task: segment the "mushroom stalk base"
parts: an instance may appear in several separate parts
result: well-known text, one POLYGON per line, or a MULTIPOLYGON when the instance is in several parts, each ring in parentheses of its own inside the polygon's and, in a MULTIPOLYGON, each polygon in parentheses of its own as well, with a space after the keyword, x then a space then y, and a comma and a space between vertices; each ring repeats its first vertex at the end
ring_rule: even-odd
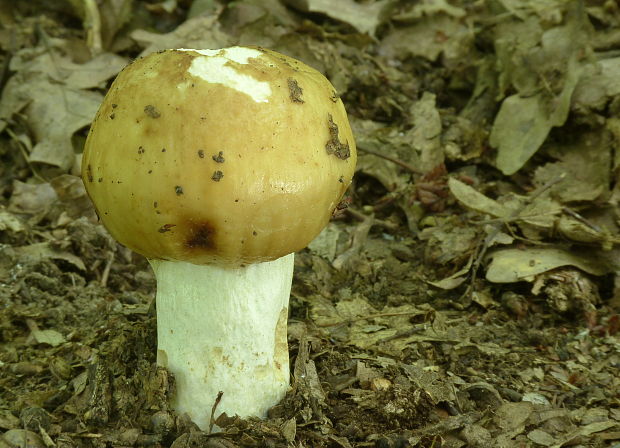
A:
POLYGON ((284 396, 289 386, 289 365, 287 341, 287 314, 293 271, 294 253, 273 261, 255 264, 239 268, 226 268, 196 265, 174 261, 150 260, 157 280, 157 292, 158 364, 170 370, 175 375, 176 391, 171 404, 178 413, 187 413, 201 429, 209 429, 211 412, 219 392, 224 392, 216 409, 215 417, 224 412, 229 415, 266 417, 268 409, 279 402, 284 396))

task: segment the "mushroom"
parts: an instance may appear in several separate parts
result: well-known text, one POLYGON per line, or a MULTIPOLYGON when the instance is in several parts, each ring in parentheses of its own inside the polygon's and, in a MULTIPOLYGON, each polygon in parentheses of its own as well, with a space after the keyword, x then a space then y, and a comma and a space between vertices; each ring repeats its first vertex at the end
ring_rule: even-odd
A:
POLYGON ((211 411, 222 392, 215 414, 265 417, 269 408, 281 401, 289 386, 289 366, 287 340, 287 313, 293 270, 293 253, 305 247, 326 225, 352 179, 356 160, 356 147, 345 109, 333 86, 318 71, 293 58, 259 47, 234 47, 218 50, 167 49, 134 61, 119 74, 107 94, 90 129, 83 154, 82 177, 102 223, 119 242, 149 259, 157 280, 156 300, 158 336, 157 363, 173 372, 177 384, 171 405, 179 413, 187 413, 202 429, 209 428, 211 411))

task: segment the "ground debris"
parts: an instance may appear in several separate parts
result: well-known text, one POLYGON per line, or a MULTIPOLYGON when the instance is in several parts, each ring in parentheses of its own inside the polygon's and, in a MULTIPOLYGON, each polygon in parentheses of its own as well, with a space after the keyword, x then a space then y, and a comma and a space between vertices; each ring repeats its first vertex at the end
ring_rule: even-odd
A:
POLYGON ((35 0, 0 5, 0 60, 2 64, 0 118, 0 448, 15 447, 283 447, 401 448, 410 447, 616 446, 620 440, 619 379, 620 353, 619 184, 620 101, 620 15, 614 2, 510 0, 487 2, 445 1, 258 1, 63 1, 53 5, 35 0), (262 420, 223 416, 215 422, 221 431, 208 434, 170 407, 176 379, 156 363, 155 282, 147 261, 115 243, 100 224, 80 181, 80 153, 92 118, 112 78, 128 60, 165 48, 217 48, 236 44, 267 46, 302 60, 328 75, 349 112, 360 152, 357 172, 347 198, 349 208, 336 216, 310 248, 297 254, 290 309, 289 338, 293 383, 288 395, 262 420))

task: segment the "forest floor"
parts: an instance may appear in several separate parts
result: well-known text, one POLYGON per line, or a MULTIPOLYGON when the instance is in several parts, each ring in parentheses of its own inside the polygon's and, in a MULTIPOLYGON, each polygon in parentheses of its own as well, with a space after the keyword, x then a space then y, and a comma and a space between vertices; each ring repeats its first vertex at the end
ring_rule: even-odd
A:
POLYGON ((25 2, 0 2, 0 161, 0 447, 343 447, 620 447, 620 185, 620 9, 614 1, 509 0, 469 1, 242 0, 238 1, 34 0, 25 2), (347 195, 349 204, 307 249, 297 253, 288 327, 293 388, 266 420, 221 419, 222 432, 207 435, 168 407, 173 378, 156 364, 155 280, 147 260, 116 243, 98 222, 79 175, 79 161, 88 127, 113 77, 133 58, 166 48, 219 48, 233 45, 259 45, 293 56, 322 71, 334 85, 347 108, 359 148, 358 169, 347 195))

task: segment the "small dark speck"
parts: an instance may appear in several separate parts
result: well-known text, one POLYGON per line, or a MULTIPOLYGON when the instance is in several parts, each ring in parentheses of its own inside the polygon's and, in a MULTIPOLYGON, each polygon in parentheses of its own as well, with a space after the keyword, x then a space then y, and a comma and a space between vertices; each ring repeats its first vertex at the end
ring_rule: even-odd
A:
POLYGON ((93 181, 92 167, 89 163, 86 168, 86 170, 88 181, 92 183, 93 181))
POLYGON ((159 118, 161 115, 159 111, 152 105, 148 105, 144 107, 144 111, 146 114, 147 115, 152 118, 159 118))
POLYGON ((197 152, 199 157, 202 158, 204 158, 204 150, 200 149, 202 150, 198 150, 198 152, 197 152))
POLYGON ((161 152, 164 153, 162 152, 166 152, 166 148, 162 148, 161 152))
POLYGON ((166 224, 164 225, 158 229, 158 232, 161 233, 165 233, 169 231, 174 227, 177 226, 174 224, 166 224))
POLYGON ((343 183, 344 183, 344 176, 340 176, 338 180, 338 182, 343 183))
POLYGON ((98 179, 99 184, 100 183, 103 182, 103 178, 101 177, 99 178, 98 179))
POLYGON ((142 154, 145 153, 145 150, 143 146, 139 146, 138 150, 138 154, 142 154))
POLYGON ((117 104, 113 104, 110 106, 114 109, 118 107, 118 105, 117 104))
POLYGON ((113 113, 109 115, 109 118, 113 120, 115 118, 115 114, 113 113))
POLYGON ((158 203, 159 202, 155 201, 153 203, 154 208, 157 208, 158 207, 158 203))
POLYGON ((148 173, 149 174, 151 174, 153 170, 149 170, 148 173))
POLYGON ((182 186, 177 186, 179 185, 175 186, 175 192, 177 195, 181 195, 183 194, 183 190, 182 186))
POLYGON ((118 182, 117 180, 117 184, 121 184, 123 182, 119 180, 118 182))
POLYGON ((213 181, 219 182, 224 176, 223 172, 218 170, 213 173, 212 177, 211 177, 213 181))
POLYGON ((253 236, 257 236, 257 232, 255 231, 252 232, 253 236))
POLYGON ((225 160, 223 156, 223 151, 218 151, 220 152, 216 155, 213 155, 212 158, 215 162, 220 163, 224 163, 225 160))
POLYGON ((239 202, 239 199, 235 199, 234 201, 235 203, 239 202))

